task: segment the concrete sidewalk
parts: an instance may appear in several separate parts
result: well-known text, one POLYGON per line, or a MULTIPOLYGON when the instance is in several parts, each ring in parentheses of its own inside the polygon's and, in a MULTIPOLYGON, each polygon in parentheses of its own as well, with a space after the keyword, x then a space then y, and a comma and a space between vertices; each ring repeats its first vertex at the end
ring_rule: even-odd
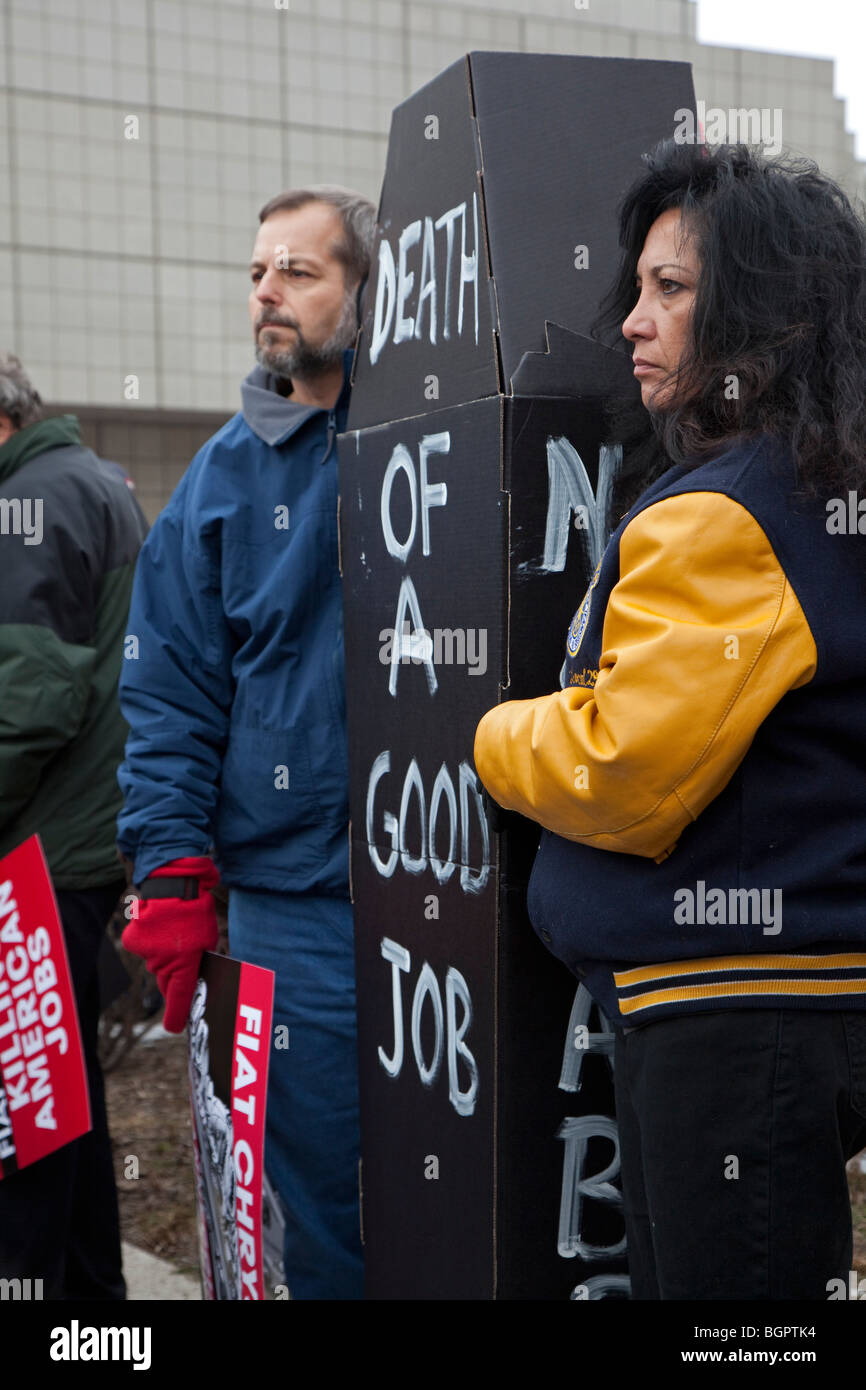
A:
POLYGON ((137 1301, 185 1301, 202 1300, 199 1280, 179 1272, 169 1263, 124 1241, 122 1247, 123 1270, 127 1285, 127 1299, 137 1301))

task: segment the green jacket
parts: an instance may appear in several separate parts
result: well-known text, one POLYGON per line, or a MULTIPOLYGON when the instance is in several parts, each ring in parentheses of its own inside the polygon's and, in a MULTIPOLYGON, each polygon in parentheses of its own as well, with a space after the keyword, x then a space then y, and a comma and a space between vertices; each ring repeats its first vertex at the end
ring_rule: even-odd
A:
POLYGON ((118 707, 117 690, 135 561, 148 526, 120 468, 82 446, 76 416, 68 415, 28 425, 0 447, 0 857, 35 832, 39 833, 56 888, 95 888, 123 875, 117 856, 115 821, 122 800, 115 774, 122 757, 127 727, 118 707))

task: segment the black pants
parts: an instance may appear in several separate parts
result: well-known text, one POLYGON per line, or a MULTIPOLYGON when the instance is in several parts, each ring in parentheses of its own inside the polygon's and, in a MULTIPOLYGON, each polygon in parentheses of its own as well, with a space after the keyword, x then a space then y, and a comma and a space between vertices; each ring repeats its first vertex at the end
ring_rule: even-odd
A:
POLYGON ((670 1018, 615 1034, 615 1088, 632 1298, 676 1300, 827 1300, 830 1279, 848 1280, 852 1256, 852 1223, 844 1163, 866 1145, 866 1013, 755 1009, 713 1012, 670 1018))
POLYGON ((76 997, 89 1082, 93 1126, 91 1132, 0 1181, 0 1277, 42 1280, 42 1296, 46 1299, 125 1299, 126 1292, 122 1269, 117 1199, 110 1140, 107 1125, 102 1074, 97 1057, 97 1029, 100 1010, 97 961, 102 935, 124 885, 123 880, 109 886, 81 891, 56 891, 76 997))

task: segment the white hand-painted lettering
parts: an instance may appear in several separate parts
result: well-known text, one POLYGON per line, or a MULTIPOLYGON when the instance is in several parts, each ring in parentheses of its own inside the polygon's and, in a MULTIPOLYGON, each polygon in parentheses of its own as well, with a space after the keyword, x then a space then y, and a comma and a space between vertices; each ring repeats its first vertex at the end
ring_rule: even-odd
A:
MULTIPOLYGON (((410 1025, 412 1048, 419 1077, 424 1087, 431 1088, 439 1076, 444 1048, 447 1054, 449 1102, 460 1116, 472 1116, 476 1106, 479 1080, 477 1063, 465 1040, 471 1025, 473 1014, 469 986, 461 972, 450 966, 446 974, 444 1011, 439 983, 432 967, 425 961, 422 965, 414 990, 410 1025), (421 1034, 422 1011, 428 999, 433 1016, 433 1052, 429 1063, 424 1055, 421 1034), (468 1075, 468 1084, 461 1089, 459 1067, 461 1061, 468 1075), (458 1026, 456 1017, 456 999, 462 1004, 462 1019, 458 1026)), ((404 1059, 404 1028, 401 974, 411 971, 411 957, 408 950, 386 936, 380 943, 381 955, 391 963, 394 1048, 391 1056, 378 1046, 379 1062, 389 1076, 396 1080, 401 1072, 404 1059)))
POLYGON ((620 1207, 622 1195, 610 1180, 618 1175, 620 1168, 620 1157, 618 1133, 615 1121, 603 1115, 586 1115, 577 1117, 567 1117, 560 1126, 557 1136, 565 1141, 565 1148, 557 1252, 564 1258, 578 1257, 586 1261, 613 1258, 626 1253, 626 1237, 611 1246, 593 1246, 583 1239, 581 1221, 584 1198, 620 1207), (614 1144, 614 1154, 608 1166, 598 1173, 584 1176, 584 1168, 589 1139, 600 1137, 608 1138, 614 1144))
POLYGON ((602 445, 600 449, 597 492, 593 492, 585 466, 579 453, 564 436, 547 440, 547 457, 549 492, 543 558, 539 569, 544 572, 560 572, 565 568, 572 513, 589 523, 579 528, 586 532, 591 570, 595 568, 603 552, 607 537, 612 481, 622 457, 622 445, 602 445))
POLYGON ((441 764, 434 782, 428 823, 426 796, 417 760, 411 759, 404 778, 400 802, 399 818, 390 810, 383 811, 381 823, 391 850, 385 860, 377 849, 376 826, 376 799, 379 785, 391 772, 390 750, 384 750, 374 761, 368 780, 366 804, 366 838, 371 861, 381 877, 390 878, 395 871, 399 859, 405 871, 414 875, 424 873, 429 865, 439 883, 445 883, 459 866, 460 889, 475 896, 486 888, 490 873, 490 833, 475 770, 463 759, 458 766, 458 790, 446 765, 441 764), (449 856, 443 860, 435 849, 435 835, 443 796, 449 809, 449 856), (420 822, 420 839, 415 851, 408 843, 408 820, 413 797, 417 804, 420 822), (471 822, 475 819, 481 835, 481 863, 476 869, 469 863, 471 822), (458 821, 460 834, 460 854, 459 865, 454 855, 458 821))
POLYGON ((442 338, 447 341, 451 338, 452 306, 452 284, 457 280, 457 334, 463 335, 466 288, 472 288, 472 320, 476 347, 479 340, 479 227, 477 193, 472 193, 472 221, 474 250, 467 252, 467 201, 444 212, 435 222, 430 215, 415 220, 401 230, 397 239, 397 259, 388 237, 383 237, 379 246, 377 280, 369 358, 371 365, 376 364, 390 338, 395 345, 423 335, 424 310, 427 309, 427 337, 432 346, 437 346, 440 306, 442 311, 442 338), (438 266, 435 233, 445 228, 445 283, 443 295, 438 292, 437 275, 441 273, 441 251, 438 266), (408 254, 421 241, 420 284, 415 291, 415 271, 408 266, 408 254), (454 275, 455 247, 455 224, 460 224, 459 271, 454 275), (414 303, 414 314, 408 311, 414 303))

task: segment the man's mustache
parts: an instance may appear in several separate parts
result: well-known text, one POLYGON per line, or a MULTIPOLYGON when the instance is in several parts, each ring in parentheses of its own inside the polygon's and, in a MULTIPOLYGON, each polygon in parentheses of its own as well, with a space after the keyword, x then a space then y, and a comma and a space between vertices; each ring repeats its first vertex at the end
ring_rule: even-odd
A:
POLYGON ((257 333, 261 327, 271 324, 278 326, 283 326, 298 330, 298 325, 293 321, 287 320, 280 317, 273 313, 260 315, 256 321, 255 328, 257 333))

